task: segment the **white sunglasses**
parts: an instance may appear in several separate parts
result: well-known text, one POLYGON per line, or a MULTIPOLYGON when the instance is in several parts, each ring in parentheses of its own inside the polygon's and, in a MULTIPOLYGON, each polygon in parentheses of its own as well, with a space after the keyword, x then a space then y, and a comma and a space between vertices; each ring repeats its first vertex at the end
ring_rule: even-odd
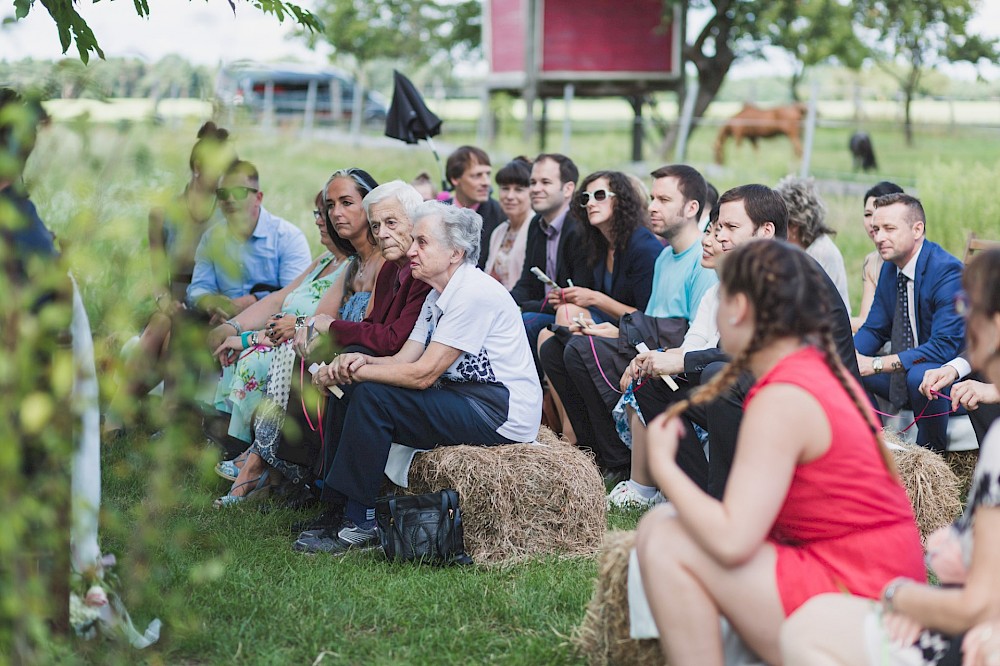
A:
POLYGON ((615 193, 605 189, 599 189, 592 192, 582 192, 580 196, 581 198, 580 206, 585 207, 589 204, 591 197, 597 202, 601 202, 611 197, 615 197, 615 193))

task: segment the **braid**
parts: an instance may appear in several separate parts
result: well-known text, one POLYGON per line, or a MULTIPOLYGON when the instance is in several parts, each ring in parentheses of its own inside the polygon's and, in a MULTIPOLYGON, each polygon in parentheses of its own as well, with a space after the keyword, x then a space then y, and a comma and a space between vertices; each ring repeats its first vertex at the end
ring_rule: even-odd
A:
POLYGON ((851 398, 870 430, 874 438, 880 455, 888 471, 894 479, 899 480, 898 469, 893 456, 886 446, 882 434, 882 430, 876 422, 867 400, 862 397, 857 389, 857 385, 848 378, 848 374, 839 357, 832 336, 829 332, 823 331, 818 347, 823 354, 824 360, 842 387, 851 398))

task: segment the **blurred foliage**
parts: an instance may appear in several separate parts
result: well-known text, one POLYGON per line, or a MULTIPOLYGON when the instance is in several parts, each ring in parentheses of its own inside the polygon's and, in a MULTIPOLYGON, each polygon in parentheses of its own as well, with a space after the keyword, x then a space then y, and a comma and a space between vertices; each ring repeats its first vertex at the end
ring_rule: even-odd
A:
POLYGON ((75 58, 53 61, 26 59, 12 62, 0 61, 0 80, 21 90, 33 90, 46 98, 91 98, 100 99, 113 98, 156 97, 205 99, 213 97, 215 69, 201 65, 194 65, 178 55, 169 55, 152 64, 136 58, 110 58, 85 65, 75 58))
MULTIPOLYGON (((104 53, 99 44, 98 39, 75 6, 82 0, 14 0, 15 16, 17 20, 25 18, 35 7, 36 1, 46 10, 56 25, 63 54, 75 43, 80 61, 86 65, 89 61, 92 54, 104 59, 104 53)), ((296 4, 282 0, 247 0, 247 4, 265 13, 273 15, 281 23, 288 17, 308 31, 322 31, 322 26, 318 19, 309 11, 296 4)), ((140 16, 148 18, 151 14, 148 0, 133 0, 133 10, 140 16)), ((237 0, 227 0, 235 15, 237 7, 237 0)), ((95 3, 100 0, 91 0, 95 3)))

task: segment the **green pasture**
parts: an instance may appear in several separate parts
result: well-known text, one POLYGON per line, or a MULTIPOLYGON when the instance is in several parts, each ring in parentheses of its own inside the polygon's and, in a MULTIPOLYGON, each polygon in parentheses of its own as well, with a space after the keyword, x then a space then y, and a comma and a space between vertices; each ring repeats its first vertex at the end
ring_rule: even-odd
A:
MULTIPOLYGON (((165 624, 161 643, 142 654, 103 643, 51 644, 52 663, 255 664, 388 663, 582 663, 567 638, 582 618, 597 570, 593 558, 547 558, 507 568, 440 569, 388 565, 369 553, 337 559, 292 553, 290 524, 304 515, 242 508, 221 512, 211 508, 211 499, 227 489, 210 471, 215 459, 196 430, 178 427, 154 442, 148 429, 104 451, 103 548, 118 555, 125 600, 139 625, 159 616, 165 624)), ((188 154, 199 123, 172 116, 158 124, 119 119, 107 124, 84 119, 57 121, 43 134, 25 176, 41 215, 55 233, 79 283, 92 320, 100 367, 111 368, 121 341, 139 331, 151 310, 146 222, 149 207, 180 190, 186 179, 188 154)), ((861 196, 855 189, 889 176, 918 192, 927 207, 930 237, 960 255, 969 231, 1000 239, 1000 207, 995 192, 1000 173, 993 134, 982 129, 958 128, 919 133, 915 149, 905 148, 897 128, 875 138, 882 171, 863 177, 851 175, 845 147, 847 129, 822 129, 817 135, 813 164, 828 194, 829 220, 853 278, 851 285, 855 308, 859 297, 861 258, 872 248, 861 227, 861 196)), ((312 220, 313 198, 333 169, 359 165, 382 181, 437 168, 426 146, 408 147, 371 136, 334 142, 326 132, 307 137, 289 125, 267 134, 248 126, 236 126, 233 133, 240 156, 259 165, 266 207, 302 227, 316 250, 319 246, 312 220)), ((712 131, 702 130, 693 136, 689 159, 722 190, 745 181, 773 183, 798 167, 785 140, 762 143, 759 152, 730 147, 727 167, 711 165, 712 131)), ((594 120, 571 137, 571 153, 585 172, 601 168, 625 168, 643 176, 666 159, 628 165, 628 122, 594 120)), ((524 146, 511 125, 490 149, 496 165, 513 155, 537 153, 537 146, 524 146)), ((457 123, 439 138, 446 147, 474 140, 474 127, 457 123)), ((637 516, 614 513, 610 525, 630 528, 637 516)), ((562 130, 552 126, 547 146, 558 150, 562 130)), ((103 370, 104 393, 111 389, 111 371, 103 370)))

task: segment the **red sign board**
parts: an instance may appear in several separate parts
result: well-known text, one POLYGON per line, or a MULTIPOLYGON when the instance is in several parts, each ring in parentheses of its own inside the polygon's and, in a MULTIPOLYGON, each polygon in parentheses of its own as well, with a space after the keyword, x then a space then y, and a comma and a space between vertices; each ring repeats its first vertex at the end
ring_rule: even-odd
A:
POLYGON ((494 0, 487 4, 490 14, 489 18, 490 38, 488 46, 492 72, 525 72, 525 51, 527 0, 494 0))
POLYGON ((674 58, 672 41, 673 26, 663 22, 664 4, 661 0, 541 0, 543 7, 541 72, 631 72, 672 73, 674 58))

